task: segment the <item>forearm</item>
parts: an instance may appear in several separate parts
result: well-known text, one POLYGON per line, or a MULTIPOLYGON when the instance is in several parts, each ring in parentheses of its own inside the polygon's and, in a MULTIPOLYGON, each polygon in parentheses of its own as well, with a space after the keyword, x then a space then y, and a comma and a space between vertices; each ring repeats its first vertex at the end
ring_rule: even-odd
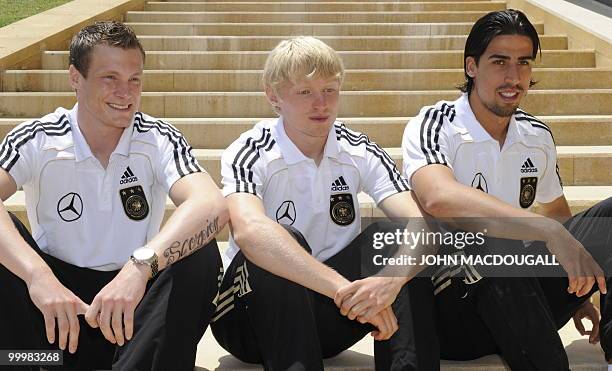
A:
POLYGON ((333 298, 339 288, 349 283, 343 276, 324 264, 318 261, 305 250, 299 244, 282 226, 265 217, 235 226, 234 236, 243 253, 251 262, 272 273, 301 285, 328 297, 333 298))
POLYGON ((0 263, 13 273, 19 277, 29 285, 32 277, 44 273, 52 273, 51 270, 45 262, 26 242, 21 236, 14 225, 4 206, 0 205, 0 234, 2 238, 0 241, 0 263))
POLYGON ((524 210, 514 207, 494 197, 473 188, 461 185, 453 185, 443 193, 443 197, 438 197, 435 203, 424 204, 426 211, 436 218, 442 219, 447 218, 451 219, 454 225, 462 229, 475 232, 482 232, 486 230, 487 236, 520 240, 537 240, 546 241, 551 234, 563 232, 564 228, 560 223, 552 219, 524 210))
POLYGON ((220 194, 217 200, 211 200, 188 199, 180 204, 157 235, 148 243, 149 247, 156 251, 158 258, 158 269, 162 270, 167 266, 189 255, 212 240, 228 221, 229 217, 226 206, 220 194))

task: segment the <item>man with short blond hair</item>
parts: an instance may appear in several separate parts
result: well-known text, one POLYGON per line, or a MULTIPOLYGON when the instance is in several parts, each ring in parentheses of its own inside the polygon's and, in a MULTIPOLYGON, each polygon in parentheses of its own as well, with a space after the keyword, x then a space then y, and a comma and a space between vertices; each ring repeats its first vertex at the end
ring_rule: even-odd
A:
POLYGON ((394 310, 401 306, 404 316, 399 320, 414 336, 414 346, 402 353, 387 353, 388 357, 376 359, 377 369, 436 369, 438 360, 437 343, 430 343, 419 322, 419 316, 431 316, 431 313, 419 313, 418 302, 432 300, 431 281, 416 278, 407 284, 408 277, 363 277, 362 258, 373 245, 373 235, 378 232, 394 230, 395 224, 374 223, 362 231, 358 194, 365 191, 387 215, 393 217, 421 216, 404 179, 387 153, 363 134, 351 130, 336 120, 344 71, 342 61, 333 49, 314 37, 295 37, 282 42, 268 55, 263 74, 266 96, 280 117, 261 121, 230 145, 222 157, 223 192, 230 208, 232 238, 224 259, 227 270, 220 290, 217 312, 211 325, 215 337, 224 348, 243 361, 263 364, 266 370, 323 370, 322 359, 343 352, 372 330, 377 344, 389 338, 398 329, 394 310))

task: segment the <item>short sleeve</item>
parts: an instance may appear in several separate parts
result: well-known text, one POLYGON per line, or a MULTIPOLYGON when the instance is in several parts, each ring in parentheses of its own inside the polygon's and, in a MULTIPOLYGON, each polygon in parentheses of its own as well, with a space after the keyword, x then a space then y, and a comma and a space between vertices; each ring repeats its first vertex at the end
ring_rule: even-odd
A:
POLYGON ((373 142, 368 139, 365 143, 366 148, 365 155, 365 172, 362 183, 364 191, 373 198, 377 205, 386 198, 394 194, 405 191, 409 191, 409 185, 407 180, 402 176, 395 163, 388 153, 373 142))
POLYGON ((540 203, 549 203, 562 196, 563 192, 562 183, 557 162, 557 153, 552 134, 548 131, 546 131, 547 142, 544 148, 546 152, 547 161, 545 170, 538 184, 536 194, 536 201, 540 203))
POLYGON ((252 130, 244 134, 227 148, 222 155, 221 173, 222 177, 223 195, 227 196, 231 194, 240 192, 249 193, 261 198, 263 197, 263 182, 265 178, 265 167, 264 163, 259 152, 271 145, 274 141, 269 130, 264 129, 261 133, 252 130))
POLYGON ((403 169, 404 175, 411 183, 412 175, 419 169, 424 166, 434 164, 441 164, 447 166, 452 169, 452 165, 450 162, 450 142, 448 136, 448 119, 442 110, 435 107, 426 107, 415 117, 409 121, 404 131, 402 142, 403 169))
MULTIPOLYGON (((37 133, 44 131, 44 124, 39 121, 29 121, 18 126, 9 132, 0 145, 0 167, 9 173, 14 180, 18 189, 28 182, 33 178, 36 155, 41 153, 38 148, 39 142, 36 137, 37 133)), ((67 122, 65 130, 70 130, 67 122)))
POLYGON ((159 162, 159 168, 157 171, 158 182, 163 185, 164 189, 168 192, 174 183, 183 177, 190 174, 204 171, 193 154, 192 148, 185 139, 180 131, 169 124, 158 121, 158 126, 159 162))

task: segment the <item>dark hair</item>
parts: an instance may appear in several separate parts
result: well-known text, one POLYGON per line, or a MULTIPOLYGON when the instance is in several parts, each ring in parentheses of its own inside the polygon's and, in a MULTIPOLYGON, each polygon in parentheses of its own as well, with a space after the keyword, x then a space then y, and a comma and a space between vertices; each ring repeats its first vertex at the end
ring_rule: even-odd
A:
POLYGON ((69 63, 75 67, 85 78, 87 74, 90 61, 90 56, 93 50, 96 45, 104 45, 122 48, 123 49, 139 49, 142 54, 144 62, 145 52, 133 30, 123 23, 112 21, 103 21, 87 26, 80 30, 73 38, 70 45, 69 63))
MULTIPOLYGON (((458 86, 458 89, 465 93, 471 93, 473 85, 473 79, 467 73, 467 69, 466 58, 473 57, 478 65, 480 58, 484 53, 488 46, 495 37, 503 35, 520 35, 530 37, 533 46, 532 57, 535 59, 540 50, 540 41, 536 29, 528 19, 525 14, 518 10, 510 9, 491 12, 476 21, 472 28, 466 42, 463 61, 464 65, 464 73, 466 81, 458 86)), ((535 81, 531 81, 530 86, 534 85, 535 81)))

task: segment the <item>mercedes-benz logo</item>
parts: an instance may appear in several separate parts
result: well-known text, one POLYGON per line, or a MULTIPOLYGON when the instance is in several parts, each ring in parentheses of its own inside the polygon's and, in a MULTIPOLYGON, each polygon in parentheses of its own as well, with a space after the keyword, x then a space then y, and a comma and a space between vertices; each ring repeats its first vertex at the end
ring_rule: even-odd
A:
POLYGON ((294 203, 290 199, 282 203, 276 212, 276 218, 277 222, 284 224, 292 225, 295 221, 296 217, 296 212, 294 203))
POLYGON ((60 199, 57 205, 57 211, 61 219, 67 222, 71 222, 76 220, 80 218, 82 214, 83 210, 83 203, 81 198, 79 194, 71 192, 64 196, 60 199))
POLYGON ((488 187, 487 182, 485 178, 482 173, 477 173, 474 178, 471 184, 471 186, 477 189, 486 193, 488 193, 488 187))

